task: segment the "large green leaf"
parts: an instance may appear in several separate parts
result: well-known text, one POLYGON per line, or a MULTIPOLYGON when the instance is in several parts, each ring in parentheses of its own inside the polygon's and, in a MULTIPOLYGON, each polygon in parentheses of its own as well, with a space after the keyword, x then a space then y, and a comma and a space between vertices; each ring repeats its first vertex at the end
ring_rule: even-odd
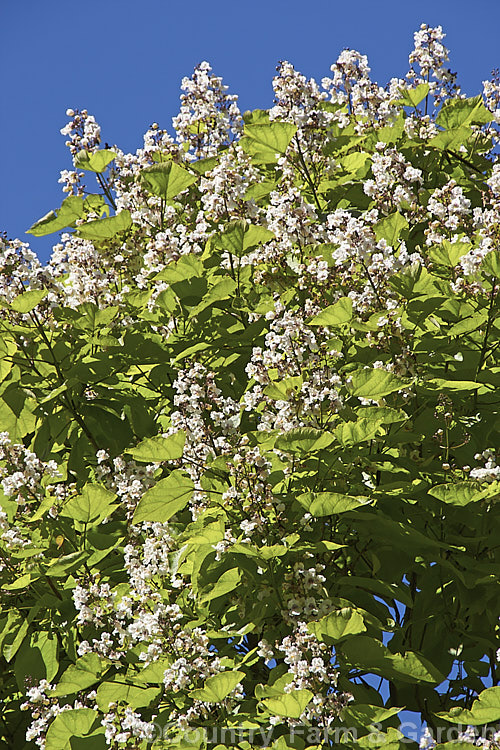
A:
POLYGON ((69 666, 63 673, 59 679, 53 695, 58 696, 64 696, 82 691, 90 687, 100 680, 100 677, 103 671, 103 664, 99 656, 94 653, 89 653, 77 659, 76 663, 69 666))
POLYGON ((46 575, 52 578, 58 578, 65 577, 79 569, 88 558, 88 553, 84 550, 82 550, 63 555, 52 560, 50 564, 46 569, 46 575))
POLYGON ((484 105, 482 96, 479 95, 475 97, 466 99, 459 99, 455 98, 448 101, 443 105, 436 119, 436 123, 440 126, 447 129, 458 128, 462 126, 469 126, 473 123, 480 124, 485 124, 492 121, 493 115, 484 105))
POLYGON ((240 141, 240 146, 258 162, 263 163, 274 163, 280 155, 285 153, 293 137, 297 131, 297 126, 290 123, 276 121, 268 124, 256 124, 246 125, 244 131, 244 136, 240 141))
POLYGON ((117 680, 101 683, 97 690, 96 702, 100 710, 106 713, 111 703, 117 703, 121 702, 133 709, 149 706, 153 700, 158 697, 161 689, 156 687, 146 688, 129 684, 117 680))
POLYGON ((500 250, 491 250, 485 257, 482 263, 481 268, 482 271, 497 278, 500 278, 500 250))
POLYGON ((241 671, 228 671, 220 673, 208 678, 205 682, 203 688, 192 690, 189 695, 195 699, 210 703, 219 703, 224 700, 245 677, 245 673, 241 671))
POLYGON ((81 708, 64 711, 57 715, 50 725, 47 732, 46 739, 45 750, 69 750, 72 748, 71 737, 84 737, 90 734, 92 727, 99 716, 98 712, 89 708, 81 708))
POLYGON ((238 257, 242 256, 252 247, 268 241, 274 237, 274 233, 262 226, 254 225, 248 223, 242 220, 227 223, 224 232, 214 238, 213 242, 215 246, 232 254, 238 257))
POLYGON ((133 448, 126 451, 134 460, 147 463, 158 463, 177 459, 182 456, 185 442, 185 435, 184 431, 180 430, 175 433, 166 437, 160 436, 145 439, 133 448))
POLYGON ((231 592, 239 586, 242 576, 242 571, 237 568, 233 568, 224 572, 215 583, 209 586, 209 590, 201 593, 200 599, 200 603, 205 603, 231 592))
POLYGON ((378 436, 384 435, 385 431, 380 422, 376 419, 362 418, 354 422, 349 421, 341 424, 333 430, 333 434, 337 437, 342 446, 347 447, 371 440, 378 436))
POLYGON ((453 505, 461 506, 465 506, 472 502, 477 502, 487 496, 488 490, 481 489, 478 483, 468 482, 450 482, 433 487, 427 492, 442 502, 453 505))
POLYGON ((420 83, 414 88, 409 88, 405 89, 403 93, 402 100, 405 104, 413 107, 417 107, 420 102, 428 95, 430 88, 428 83, 420 83))
POLYGON ((86 484, 80 495, 69 500, 65 505, 61 513, 62 516, 71 518, 82 523, 90 523, 94 525, 98 524, 110 515, 117 506, 114 502, 116 497, 115 494, 101 485, 95 484, 86 484))
POLYGON ((46 679, 51 682, 57 673, 59 668, 58 655, 58 640, 55 633, 44 631, 32 634, 26 638, 17 654, 14 666, 17 684, 21 690, 25 688, 25 680, 28 675, 37 680, 46 679))
POLYGON ((382 706, 377 706, 362 704, 354 704, 349 706, 342 711, 342 719, 345 725, 353 722, 364 727, 368 727, 372 724, 382 722, 389 718, 398 714, 402 709, 399 707, 386 708, 382 706))
POLYGON ((350 390, 354 396, 372 399, 376 401, 393 392, 401 390, 408 386, 408 382, 383 369, 374 368, 376 369, 364 369, 354 372, 351 376, 350 390))
POLYGON ((198 177, 172 161, 158 163, 146 168, 141 171, 141 181, 146 189, 150 192, 167 200, 171 200, 198 180, 198 177))
POLYGON ((334 439, 333 435, 313 428, 297 428, 279 436, 276 441, 275 446, 277 449, 289 452, 307 453, 318 451, 330 445, 334 439))
POLYGON ((298 500, 304 508, 314 516, 319 517, 328 516, 355 510, 370 503, 370 498, 351 496, 333 492, 308 492, 299 496, 298 500))
POLYGON ((308 690, 294 690, 293 692, 277 697, 262 700, 265 706, 271 714, 292 718, 299 718, 302 714, 313 697, 313 693, 308 690))
POLYGON ((374 230, 378 241, 379 239, 385 239, 390 246, 395 247, 398 240, 400 240, 400 236, 402 231, 408 228, 409 225, 407 220, 403 215, 398 212, 396 212, 385 217, 374 225, 374 230))
POLYGON ((476 726, 495 723, 500 720, 500 686, 495 686, 483 690, 473 704, 470 710, 459 707, 452 708, 449 712, 441 712, 436 714, 439 718, 454 724, 462 724, 476 726))
POLYGON ((317 622, 312 622, 308 624, 308 629, 315 634, 318 639, 328 642, 333 641, 337 641, 347 636, 361 633, 366 631, 362 615, 349 607, 345 607, 331 613, 322 618, 317 622))
POLYGON ((217 302, 230 298, 236 290, 237 286, 236 282, 231 277, 225 277, 213 285, 198 305, 192 309, 191 314, 194 317, 211 305, 217 302))
POLYGON ((1 652, 4 658, 7 663, 11 662, 20 648, 28 631, 29 623, 22 615, 20 611, 16 609, 11 609, 8 613, 7 621, 0 636, 0 640, 1 652))
POLYGON ((469 127, 463 126, 442 131, 428 141, 429 145, 440 150, 450 150, 448 149, 460 150, 460 147, 466 143, 471 136, 471 131, 469 127))
POLYGON ((352 301, 349 297, 343 297, 338 300, 332 305, 325 308, 318 314, 308 321, 308 325, 333 327, 342 326, 351 320, 353 312, 352 301))
POLYGON ((15 442, 20 443, 26 435, 34 430, 37 419, 34 413, 37 405, 35 401, 28 397, 28 394, 15 387, 8 386, 2 389, 0 400, 0 423, 2 427, 2 431, 8 432, 11 440, 15 442))
POLYGON ((77 169, 82 169, 98 173, 104 172, 109 163, 116 157, 116 153, 110 150, 104 149, 93 153, 83 150, 77 153, 74 159, 74 164, 77 169))
POLYGON ((34 309, 38 305, 41 300, 45 298, 48 292, 47 290, 31 290, 18 295, 11 303, 11 308, 17 312, 22 313, 27 313, 34 309))
POLYGON ((152 488, 146 491, 139 502, 133 517, 133 523, 137 524, 143 521, 153 521, 165 523, 171 519, 176 513, 184 509, 188 503, 194 490, 194 485, 192 480, 186 476, 179 470, 174 470, 165 478, 156 483, 152 488))
POLYGON ((60 208, 57 212, 51 211, 32 225, 26 232, 37 237, 47 235, 71 226, 84 215, 84 199, 76 196, 70 196, 63 201, 60 208))
POLYGON ((104 241, 112 238, 117 234, 127 230, 133 225, 129 210, 124 210, 114 216, 107 218, 96 220, 80 225, 75 233, 82 238, 94 241, 104 241))

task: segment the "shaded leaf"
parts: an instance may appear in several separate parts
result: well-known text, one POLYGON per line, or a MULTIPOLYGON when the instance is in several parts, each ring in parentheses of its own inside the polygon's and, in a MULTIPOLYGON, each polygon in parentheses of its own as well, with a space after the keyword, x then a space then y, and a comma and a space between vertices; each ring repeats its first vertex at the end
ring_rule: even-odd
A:
POLYGON ((224 595, 232 591, 241 583, 242 571, 237 568, 232 568, 232 569, 225 571, 213 585, 211 585, 209 591, 200 595, 200 603, 205 603, 224 595))
POLYGON ((89 734, 94 723, 98 719, 99 715, 97 711, 89 708, 83 708, 81 709, 72 709, 59 713, 49 726, 46 737, 45 750, 67 750, 71 747, 70 743, 71 737, 83 737, 89 734))
POLYGON ((350 663, 368 671, 374 672, 388 678, 397 678, 403 681, 412 683, 425 682, 437 684, 443 681, 444 677, 426 658, 414 652, 408 651, 403 655, 398 653, 394 654, 385 646, 375 639, 362 635, 355 635, 345 641, 342 647, 342 652, 345 659, 350 663))

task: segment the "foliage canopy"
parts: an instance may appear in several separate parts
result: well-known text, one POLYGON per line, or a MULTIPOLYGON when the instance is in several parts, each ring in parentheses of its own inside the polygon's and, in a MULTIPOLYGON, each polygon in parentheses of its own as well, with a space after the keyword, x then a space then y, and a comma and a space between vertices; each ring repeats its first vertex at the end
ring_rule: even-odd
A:
POLYGON ((276 750, 334 743, 360 748, 404 745, 397 714, 404 709, 419 712, 431 730, 458 724, 492 728, 500 719, 498 676, 500 528, 498 447, 500 167, 497 156, 500 87, 494 80, 474 99, 461 95, 447 69, 441 30, 423 26, 416 36, 409 75, 382 88, 370 81, 366 57, 344 50, 321 88, 282 62, 274 79, 275 107, 243 114, 205 62, 184 82, 175 140, 154 124, 135 155, 100 146, 100 129, 87 111, 71 111, 66 133, 76 168, 62 173, 66 200, 30 227, 34 236, 63 232, 46 267, 20 241, 2 241, 0 301, 0 505, 2 748, 203 747, 208 741, 247 748, 264 744, 262 731, 276 750), (89 192, 81 181, 96 175, 99 192, 89 192))

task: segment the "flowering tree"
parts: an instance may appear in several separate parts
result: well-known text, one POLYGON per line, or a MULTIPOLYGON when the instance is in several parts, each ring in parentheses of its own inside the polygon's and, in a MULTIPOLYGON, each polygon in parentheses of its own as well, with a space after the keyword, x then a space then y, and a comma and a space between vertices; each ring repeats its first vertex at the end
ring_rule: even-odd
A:
MULTIPOLYGON (((370 80, 366 57, 345 49, 319 86, 282 61, 274 78, 275 106, 243 114, 206 62, 182 82, 181 112, 174 119, 175 139, 154 123, 135 155, 100 146, 100 128, 86 110, 70 111, 66 134, 75 170, 61 172, 65 200, 29 229, 34 236, 62 233, 46 266, 19 240, 1 242, 0 533, 2 714, 1 747, 55 750, 158 747, 201 748, 211 743, 249 748, 272 744, 277 750, 334 744, 395 748, 404 741, 397 716, 403 708, 420 713, 428 728, 423 744, 443 743, 442 727, 469 726, 461 741, 475 743, 474 727, 493 728, 500 719, 498 650, 500 531, 498 440, 500 221, 500 165, 497 161, 500 85, 495 77, 478 97, 465 98, 448 68, 441 27, 417 31, 408 75, 381 88, 370 80)), ((497 734, 482 743, 496 748, 497 734)))

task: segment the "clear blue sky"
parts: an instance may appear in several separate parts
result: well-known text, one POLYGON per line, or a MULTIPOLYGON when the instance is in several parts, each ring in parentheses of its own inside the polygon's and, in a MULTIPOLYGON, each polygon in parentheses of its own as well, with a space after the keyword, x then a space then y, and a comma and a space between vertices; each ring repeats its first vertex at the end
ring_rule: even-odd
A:
POLYGON ((176 2, 169 0, 87 0, 81 3, 56 0, 0 0, 2 39, 0 54, 2 116, 0 120, 0 160, 3 178, 0 187, 0 232, 28 241, 45 261, 57 236, 35 239, 23 233, 37 219, 60 204, 64 196, 57 181, 60 170, 72 166, 59 129, 66 124, 66 108, 86 108, 101 123, 103 140, 132 152, 142 145, 142 135, 153 121, 171 129, 171 118, 178 112, 180 80, 205 59, 240 98, 241 109, 272 107, 271 81, 278 60, 287 59, 300 71, 320 81, 343 48, 348 47, 368 55, 373 77, 383 86, 391 76, 405 76, 414 32, 422 22, 443 26, 451 56, 450 67, 458 71, 463 90, 470 96, 480 92, 481 83, 500 62, 498 31, 500 27, 500 2, 496 0, 423 0, 419 2, 358 0, 286 0, 224 0, 176 2))

